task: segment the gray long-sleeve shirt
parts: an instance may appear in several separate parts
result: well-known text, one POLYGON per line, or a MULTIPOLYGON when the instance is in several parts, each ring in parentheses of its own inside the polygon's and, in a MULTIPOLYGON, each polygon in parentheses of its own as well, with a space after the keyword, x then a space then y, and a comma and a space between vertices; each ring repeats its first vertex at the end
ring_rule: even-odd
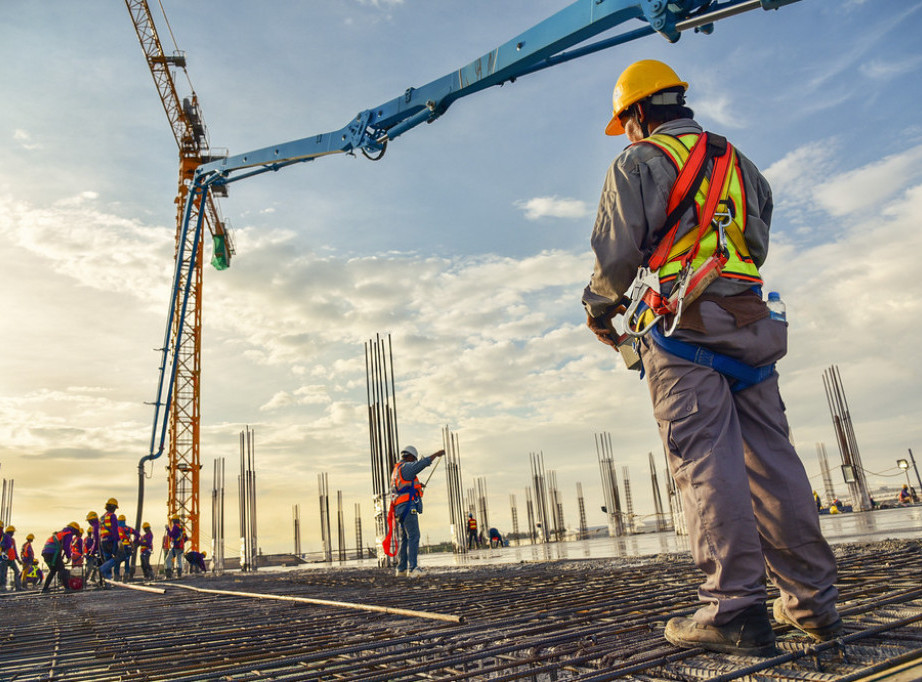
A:
MULTIPOLYGON (((583 302, 589 314, 596 318, 608 311, 627 293, 639 267, 645 263, 663 236, 669 195, 677 175, 674 165, 661 150, 649 144, 635 144, 626 148, 613 162, 606 175, 590 243, 596 256, 594 272, 583 296, 583 302)), ((745 240, 757 268, 761 266, 767 256, 770 223, 773 205, 770 186, 754 164, 737 150, 746 199, 747 221, 745 240)), ((702 129, 693 119, 678 119, 664 123, 652 132, 677 136, 690 133, 701 133, 702 129)), ((709 294, 724 296, 740 293, 752 285, 721 277, 707 288, 709 294)), ((692 206, 681 218, 677 239, 694 227, 695 210, 692 206)))

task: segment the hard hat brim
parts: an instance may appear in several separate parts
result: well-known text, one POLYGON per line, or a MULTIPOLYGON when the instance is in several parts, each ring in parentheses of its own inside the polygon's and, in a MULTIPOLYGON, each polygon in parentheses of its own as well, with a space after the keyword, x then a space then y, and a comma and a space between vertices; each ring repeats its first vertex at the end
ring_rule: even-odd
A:
POLYGON ((616 136, 624 134, 625 132, 624 128, 621 123, 617 115, 614 115, 608 124, 605 129, 605 134, 611 136, 616 136))

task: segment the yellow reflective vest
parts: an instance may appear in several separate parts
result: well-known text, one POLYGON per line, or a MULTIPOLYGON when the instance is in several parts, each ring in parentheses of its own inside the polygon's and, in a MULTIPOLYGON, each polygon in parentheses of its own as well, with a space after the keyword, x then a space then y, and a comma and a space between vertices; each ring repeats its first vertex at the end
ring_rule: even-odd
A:
MULTIPOLYGON (((738 160, 734 151, 726 189, 717 208, 717 213, 728 211, 732 219, 725 229, 729 257, 721 273, 722 277, 749 282, 755 285, 762 285, 762 279, 745 242, 747 211, 745 192, 738 160)), ((685 134, 677 137, 659 133, 645 138, 642 143, 652 144, 663 152, 672 162, 678 174, 687 161, 691 150, 700 135, 695 133, 685 134)), ((675 280, 681 268, 681 260, 694 246, 698 230, 694 228, 675 241, 665 264, 660 268, 659 275, 661 284, 675 280)), ((717 250, 717 231, 711 225, 702 238, 698 252, 691 264, 693 271, 717 250)), ((702 212, 710 181, 706 176, 695 196, 696 225, 702 212)), ((720 216, 715 214, 715 220, 720 220, 720 216)))

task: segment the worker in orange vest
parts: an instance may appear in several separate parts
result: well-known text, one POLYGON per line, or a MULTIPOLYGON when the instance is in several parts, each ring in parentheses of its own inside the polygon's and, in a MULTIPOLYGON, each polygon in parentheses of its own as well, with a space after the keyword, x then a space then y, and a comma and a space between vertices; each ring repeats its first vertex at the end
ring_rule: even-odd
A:
POLYGON ((468 549, 476 548, 480 549, 480 543, 477 520, 474 517, 472 513, 469 513, 467 523, 467 543, 468 549))
POLYGON ((26 540, 22 545, 20 551, 20 559, 22 566, 21 583, 25 588, 27 574, 31 574, 35 561, 34 550, 32 544, 34 538, 34 534, 30 533, 26 536, 26 540))
POLYGON ((19 567, 17 565, 19 559, 14 538, 14 534, 16 530, 14 526, 10 525, 0 537, 0 591, 7 591, 7 576, 9 568, 12 567, 14 580, 14 588, 17 592, 22 590, 19 567))
POLYGON ((60 579, 66 591, 71 591, 68 581, 68 574, 65 568, 65 561, 72 557, 72 543, 74 538, 82 534, 82 530, 76 522, 72 522, 61 530, 49 537, 44 546, 42 552, 43 559, 50 569, 45 581, 42 592, 47 593, 55 576, 60 574, 60 579))
POLYGON ((391 508, 398 530, 398 564, 396 570, 396 576, 415 577, 423 574, 417 563, 420 535, 418 515, 422 513, 422 485, 416 476, 434 460, 444 455, 446 451, 440 450, 419 460, 417 449, 409 444, 401 452, 401 459, 394 467, 391 479, 391 508))

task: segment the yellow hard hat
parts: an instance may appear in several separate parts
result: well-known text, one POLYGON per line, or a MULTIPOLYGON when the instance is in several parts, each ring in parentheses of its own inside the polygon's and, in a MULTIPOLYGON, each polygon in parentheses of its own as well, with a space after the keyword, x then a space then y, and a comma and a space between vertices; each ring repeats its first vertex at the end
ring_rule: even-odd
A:
POLYGON ((207 557, 207 551, 202 551, 202 555, 204 557, 202 558, 207 557))
POLYGON ((178 514, 174 514, 169 518, 173 521, 177 521, 181 520, 181 518, 178 514))
POLYGON ((94 520, 98 520, 98 516, 96 512, 94 511, 90 511, 87 515, 86 520, 89 521, 94 520))
POLYGON ((142 528, 149 528, 151 527, 149 523, 148 522, 144 522, 142 525, 142 528))
POLYGON ((26 536, 27 541, 31 541, 34 540, 34 534, 30 533, 26 536))
POLYGON ((642 60, 628 66, 619 77, 613 91, 613 115, 605 130, 606 135, 622 135, 625 131, 617 116, 627 110, 631 105, 644 99, 662 90, 680 86, 684 89, 688 88, 688 83, 681 80, 671 67, 662 62, 655 60, 642 60))
POLYGON ((14 526, 10 525, 11 526, 7 526, 5 530, 6 533, 13 533, 17 530, 16 529, 14 526))
POLYGON ((108 498, 110 499, 106 502, 106 506, 113 505, 117 508, 118 508, 118 500, 113 497, 114 498, 108 498))
POLYGON ((118 521, 126 521, 126 516, 124 515, 119 515, 117 518, 118 521))
POLYGON ((79 525, 76 521, 72 522, 69 522, 68 527, 72 528, 76 531, 82 533, 82 530, 79 525))

